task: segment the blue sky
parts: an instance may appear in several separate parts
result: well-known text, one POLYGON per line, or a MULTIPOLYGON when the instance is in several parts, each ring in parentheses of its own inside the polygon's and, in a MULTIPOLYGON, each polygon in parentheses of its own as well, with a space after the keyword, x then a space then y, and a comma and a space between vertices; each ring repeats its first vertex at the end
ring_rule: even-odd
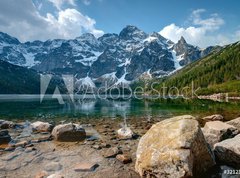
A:
POLYGON ((128 24, 134 25, 148 33, 155 31, 168 38, 173 41, 177 41, 183 35, 188 42, 201 47, 218 44, 223 45, 232 42, 240 40, 240 13, 239 9, 240 5, 240 1, 213 0, 209 1, 205 0, 170 0, 166 1, 158 0, 23 0, 19 1, 9 0, 0 0, 0 30, 17 37, 22 41, 42 40, 57 38, 74 38, 86 32, 90 32, 100 37, 103 33, 118 33, 128 24), (16 24, 18 28, 13 28, 16 24), (22 33, 27 31, 29 33, 22 33))

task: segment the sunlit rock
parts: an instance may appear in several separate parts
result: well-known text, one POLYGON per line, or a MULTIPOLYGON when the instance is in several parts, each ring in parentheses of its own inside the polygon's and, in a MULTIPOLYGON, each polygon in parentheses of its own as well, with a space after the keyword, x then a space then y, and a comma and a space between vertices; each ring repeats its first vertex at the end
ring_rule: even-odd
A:
POLYGON ((187 177, 198 177, 206 171, 215 164, 214 156, 208 146, 204 138, 203 134, 197 121, 195 118, 189 115, 185 115, 168 119, 153 125, 149 131, 140 139, 138 146, 136 155, 136 159, 135 170, 143 177, 170 177, 174 178, 187 177))
POLYGON ((122 139, 129 139, 133 138, 134 134, 132 130, 128 127, 124 127, 120 129, 117 131, 117 133, 119 138, 122 139))
POLYGON ((73 124, 69 123, 70 124, 62 124, 55 127, 54 128, 52 132, 52 136, 53 136, 55 140, 60 141, 66 141, 64 142, 73 141, 80 141, 85 139, 86 137, 86 133, 84 129, 78 125, 73 124))
POLYGON ((213 145, 216 143, 226 139, 231 138, 238 134, 239 131, 238 131, 236 127, 233 126, 220 121, 210 121, 212 122, 207 122, 202 130, 206 140, 213 149, 213 145))

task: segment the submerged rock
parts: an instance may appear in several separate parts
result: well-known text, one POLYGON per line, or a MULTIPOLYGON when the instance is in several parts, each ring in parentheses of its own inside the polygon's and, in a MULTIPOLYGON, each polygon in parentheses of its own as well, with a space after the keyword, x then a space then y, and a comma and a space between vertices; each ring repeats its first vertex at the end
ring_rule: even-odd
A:
POLYGON ((210 121, 212 122, 207 122, 202 130, 206 140, 213 149, 214 144, 221 141, 226 139, 231 138, 238 134, 239 131, 233 126, 220 121, 210 121))
POLYGON ((233 138, 225 140, 221 142, 215 144, 214 147, 214 152, 216 156, 219 161, 231 166, 233 166, 236 168, 240 168, 240 134, 233 138))
POLYGON ((0 145, 3 144, 9 143, 11 141, 11 137, 8 132, 8 130, 1 130, 0 133, 0 145))
POLYGON ((207 144, 204 138, 203 134, 197 121, 195 118, 189 115, 185 115, 165 120, 153 125, 149 131, 140 139, 137 150, 136 156, 137 158, 135 166, 135 170, 143 177, 171 177, 175 178, 186 177, 199 177, 206 171, 215 164, 214 156, 207 144))
POLYGON ((53 125, 47 122, 44 122, 38 121, 36 122, 35 122, 31 124, 32 128, 33 131, 42 132, 51 132, 53 128, 53 125))
POLYGON ((122 128, 117 131, 118 137, 118 138, 123 139, 132 139, 134 136, 134 134, 132 130, 128 127, 124 127, 122 128))
POLYGON ((62 124, 55 127, 54 128, 52 132, 52 135, 55 140, 59 141, 63 141, 67 142, 72 141, 81 141, 85 139, 86 137, 86 133, 84 129, 78 125, 73 124, 69 123, 70 124, 62 124))

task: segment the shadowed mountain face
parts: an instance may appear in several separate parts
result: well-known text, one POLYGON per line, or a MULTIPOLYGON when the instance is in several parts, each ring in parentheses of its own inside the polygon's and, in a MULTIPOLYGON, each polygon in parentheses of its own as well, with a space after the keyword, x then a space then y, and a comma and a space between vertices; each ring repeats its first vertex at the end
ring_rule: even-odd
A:
POLYGON ((87 82, 91 85, 96 84, 100 87, 104 82, 108 82, 108 85, 119 85, 124 83, 128 84, 137 79, 143 76, 154 77, 158 77, 165 76, 189 63, 207 55, 217 47, 211 47, 204 49, 199 48, 188 44, 183 37, 179 40, 176 44, 157 33, 147 34, 141 30, 134 26, 127 26, 119 34, 105 34, 101 37, 97 39, 91 34, 88 33, 74 39, 68 40, 56 39, 43 42, 37 41, 22 43, 15 38, 4 33, 0 33, 0 59, 9 63, 20 66, 40 72, 55 74, 59 75, 66 74, 75 75, 76 81, 87 82))

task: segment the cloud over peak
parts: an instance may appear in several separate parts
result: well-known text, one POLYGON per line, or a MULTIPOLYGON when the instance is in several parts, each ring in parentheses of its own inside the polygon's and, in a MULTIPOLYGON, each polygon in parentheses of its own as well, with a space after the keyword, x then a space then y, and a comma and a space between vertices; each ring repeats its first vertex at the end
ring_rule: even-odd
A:
POLYGON ((184 36, 187 41, 191 44, 201 46, 201 47, 205 47, 211 45, 223 45, 231 42, 234 41, 234 37, 220 34, 218 31, 225 22, 217 13, 211 14, 207 18, 203 18, 201 14, 206 13, 206 9, 197 9, 193 11, 192 12, 189 18, 190 27, 182 27, 177 25, 173 23, 169 25, 164 27, 159 33, 163 36, 175 42, 179 40, 181 36, 184 36))

